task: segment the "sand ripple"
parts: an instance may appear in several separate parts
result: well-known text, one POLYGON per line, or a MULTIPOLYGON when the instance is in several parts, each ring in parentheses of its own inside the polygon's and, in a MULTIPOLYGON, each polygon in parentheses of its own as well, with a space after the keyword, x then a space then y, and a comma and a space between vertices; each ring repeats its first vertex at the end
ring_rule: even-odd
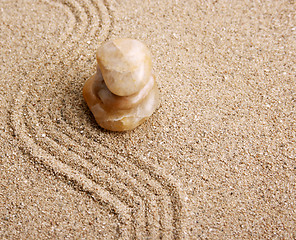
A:
MULTIPOLYGON (((75 60, 80 58, 89 42, 99 42, 108 39, 112 32, 112 14, 108 7, 108 2, 87 0, 63 1, 42 0, 44 3, 65 13, 67 20, 63 24, 63 33, 54 46, 56 50, 50 53, 50 62, 45 54, 43 59, 46 63, 45 65, 42 60, 32 63, 33 70, 24 82, 20 83, 18 93, 11 104, 10 114, 10 124, 21 149, 27 154, 31 155, 35 162, 44 166, 55 174, 62 175, 66 183, 70 181, 78 190, 83 191, 116 215, 120 223, 120 234, 122 239, 136 238, 143 239, 148 237, 152 239, 165 238, 170 239, 174 238, 185 239, 183 223, 186 196, 175 178, 149 160, 141 161, 137 155, 126 156, 111 148, 104 141, 104 134, 108 134, 97 127, 95 123, 90 121, 90 115, 85 114, 88 110, 81 96, 81 89, 85 76, 81 76, 76 69, 75 60), (60 58, 67 55, 67 59, 60 58)), ((94 53, 93 49, 85 50, 94 53)))

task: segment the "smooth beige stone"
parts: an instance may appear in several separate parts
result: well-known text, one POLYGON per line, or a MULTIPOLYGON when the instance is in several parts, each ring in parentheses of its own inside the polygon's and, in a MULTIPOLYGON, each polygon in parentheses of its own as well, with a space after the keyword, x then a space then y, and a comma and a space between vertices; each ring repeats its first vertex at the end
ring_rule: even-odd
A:
POLYGON ((97 61, 106 84, 109 90, 113 93, 119 96, 128 96, 133 94, 139 91, 146 83, 149 79, 151 74, 152 67, 152 62, 150 52, 148 48, 144 44, 137 40, 131 39, 118 39, 103 44, 97 51, 97 61))
POLYGON ((136 40, 130 39, 118 39, 103 44, 97 51, 97 60, 98 62, 97 73, 86 82, 83 89, 83 96, 95 118, 98 124, 103 128, 114 131, 124 131, 133 129, 150 117, 159 105, 159 91, 154 77, 151 73, 151 59, 149 50, 144 44, 136 40))

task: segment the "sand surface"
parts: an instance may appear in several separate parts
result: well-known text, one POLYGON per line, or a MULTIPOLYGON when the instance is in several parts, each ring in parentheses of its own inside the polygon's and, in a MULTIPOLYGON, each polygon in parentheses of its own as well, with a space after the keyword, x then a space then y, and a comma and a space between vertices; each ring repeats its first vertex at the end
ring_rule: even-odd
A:
POLYGON ((294 0, 255 1, 141 0, 0 0, 0 239, 296 239, 296 113, 296 4, 294 0), (135 130, 123 133, 109 132, 98 127, 82 96, 82 86, 96 70, 95 51, 102 41, 123 37, 139 39, 148 45, 153 55, 153 68, 161 93, 161 106, 149 120, 135 130))

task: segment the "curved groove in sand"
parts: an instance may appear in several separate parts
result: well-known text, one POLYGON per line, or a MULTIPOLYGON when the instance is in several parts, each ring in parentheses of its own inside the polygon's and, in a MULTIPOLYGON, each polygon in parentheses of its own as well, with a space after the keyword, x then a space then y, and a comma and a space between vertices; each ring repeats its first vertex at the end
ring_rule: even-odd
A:
MULTIPOLYGON (((132 215, 133 221, 138 226, 139 226, 146 221, 142 218, 145 216, 145 209, 147 209, 146 203, 143 203, 142 199, 135 195, 131 190, 126 187, 120 179, 112 177, 113 175, 109 168, 113 170, 114 166, 105 166, 103 170, 89 161, 83 157, 83 154, 78 155, 75 151, 69 150, 69 146, 65 146, 62 144, 64 136, 58 134, 54 131, 50 131, 49 134, 42 136, 44 132, 39 121, 38 122, 37 114, 33 111, 27 111, 26 116, 26 127, 29 133, 34 139, 36 144, 45 151, 50 153, 52 155, 58 155, 62 154, 64 161, 63 163, 68 165, 85 175, 85 176, 101 186, 104 189, 116 197, 120 201, 127 206, 132 209, 137 209, 137 211, 132 211, 132 215), (59 138, 60 141, 56 142, 59 138)), ((145 232, 142 228, 140 232, 145 232)), ((68 139, 65 141, 68 142, 68 139)))
MULTIPOLYGON (((38 120, 37 114, 32 106, 30 110, 24 111, 25 118, 24 124, 26 127, 27 133, 39 148, 57 158, 62 154, 60 161, 74 169, 85 176, 103 189, 107 191, 117 199, 124 205, 131 209, 137 209, 137 211, 131 211, 132 222, 137 224, 137 226, 144 222, 143 218, 145 215, 145 203, 130 190, 126 188, 122 182, 112 176, 108 171, 106 172, 85 159, 81 153, 79 155, 73 151, 69 150, 69 146, 61 144, 64 138, 62 135, 54 134, 56 132, 50 130, 48 134, 44 135, 45 129, 41 128, 48 125, 41 124, 38 120)), ((81 188, 79 182, 74 179, 77 185, 81 188)), ((28 106, 29 102, 24 104, 28 106)), ((107 169, 113 167, 107 166, 107 169)))
MULTIPOLYGON (((182 224, 184 202, 184 195, 176 180, 162 170, 158 168, 151 162, 144 162, 124 155, 111 149, 106 145, 96 143, 84 135, 80 134, 78 129, 72 128, 64 118, 58 127, 51 118, 45 117, 42 124, 37 113, 28 109, 30 104, 23 95, 29 94, 29 90, 23 88, 23 93, 19 93, 12 111, 11 120, 16 136, 24 151, 29 153, 40 163, 71 180, 83 190, 90 193, 92 197, 101 202, 117 214, 122 225, 122 238, 128 237, 145 238, 147 230, 150 238, 156 239, 164 237, 185 239, 182 235, 184 231, 182 224), (87 152, 87 148, 92 148, 100 152, 99 157, 95 153, 88 154, 88 159, 76 149, 73 145, 87 152), (49 128, 45 136, 43 128, 49 128), (136 175, 128 175, 129 171, 136 175), (127 159, 132 159, 131 163, 127 159), (63 157, 58 158, 59 154, 63 157)), ((86 0, 74 1, 60 0, 59 2, 51 0, 43 0, 65 10, 70 20, 70 25, 66 27, 66 36, 60 41, 68 46, 65 50, 76 49, 77 53, 81 47, 78 41, 98 37, 102 42, 110 36, 112 24, 108 7, 102 1, 86 0), (98 16, 99 12, 102 24, 98 16)), ((92 131, 87 126, 87 131, 92 131)))
MULTIPOLYGON (((55 113, 58 107, 66 103, 53 103, 52 100, 41 99, 41 104, 45 106, 40 113, 36 113, 34 105, 34 100, 31 100, 33 106, 29 101, 25 105, 26 110, 27 127, 30 131, 30 134, 36 138, 36 142, 45 150, 53 155, 58 155, 63 152, 63 159, 75 159, 75 163, 80 162, 82 157, 86 161, 92 162, 93 166, 84 163, 78 164, 81 166, 86 165, 80 171, 85 171, 85 169, 93 169, 94 171, 86 176, 93 176, 96 168, 105 171, 107 175, 115 177, 117 181, 127 184, 136 196, 140 196, 145 203, 146 215, 146 220, 141 220, 142 226, 146 221, 150 236, 157 238, 162 235, 170 236, 173 231, 173 210, 171 210, 171 205, 170 193, 164 189, 158 182, 152 179, 150 175, 126 161, 126 159, 120 156, 112 157, 113 151, 100 145, 95 142, 81 136, 78 129, 72 129, 69 124, 65 123, 64 121, 60 121, 58 127, 52 120, 57 116, 51 116, 47 113, 55 113), (78 156, 71 156, 67 151, 74 151, 78 156), (135 177, 131 176, 126 173, 134 173, 135 177), (167 210, 162 209, 162 206, 168 206, 167 210), (90 148, 93 152, 88 153, 90 148), (52 104, 45 104, 50 101, 52 104), (46 135, 42 136, 46 131, 46 135), (158 234, 153 236, 152 234, 158 234)), ((139 228, 140 224, 136 224, 138 232, 144 232, 143 227, 139 228)), ((34 96, 35 94, 27 92, 28 95, 34 96)), ((111 191, 115 194, 117 192, 111 191)), ((62 99, 58 97, 57 99, 62 99)), ((74 163, 69 164, 74 165, 74 163)))
MULTIPOLYGON (((140 157, 131 155, 125 156, 121 153, 113 150, 107 145, 102 142, 100 144, 100 149, 105 149, 100 153, 103 155, 109 152, 110 157, 115 155, 117 156, 112 158, 113 163, 125 169, 129 167, 126 171, 129 169, 133 169, 133 171, 139 171, 143 172, 136 177, 137 181, 141 183, 147 187, 150 191, 157 195, 165 196, 167 195, 171 196, 170 202, 172 202, 173 208, 173 218, 171 224, 173 223, 174 233, 174 237, 182 239, 185 239, 187 230, 183 223, 186 218, 186 214, 187 210, 186 201, 187 197, 185 192, 182 189, 178 181, 174 177, 169 174, 165 173, 165 170, 156 166, 149 160, 145 162, 139 160, 140 157), (127 159, 130 161, 125 161, 127 159)), ((69 136, 75 136, 79 131, 78 129, 74 130, 67 123, 65 119, 63 119, 65 125, 64 129, 68 130, 69 136)), ((85 131, 84 135, 87 139, 87 136, 91 136, 89 126, 85 125, 84 131, 85 131)), ((167 226, 166 230, 167 229, 171 229, 170 223, 166 222, 165 226, 167 226)), ((94 144, 90 144, 89 147, 94 148, 96 144, 94 141, 94 144)), ((92 140, 88 138, 88 144, 92 140)), ((171 216, 166 216, 168 220, 171 216)), ((84 143, 86 143, 85 139, 84 143)))
POLYGON ((110 35, 112 24, 110 16, 110 12, 107 6, 102 1, 88 0, 76 0, 72 1, 68 0, 41 0, 49 5, 60 9, 65 12, 69 20, 65 25, 64 29, 66 33, 62 35, 58 45, 59 51, 67 52, 71 52, 75 49, 77 53, 85 45, 81 43, 96 41, 97 42, 104 41, 110 35))
MULTIPOLYGON (((30 153, 38 162, 50 168, 56 172, 75 182, 85 191, 91 193, 93 197, 107 206, 118 215, 125 227, 123 227, 123 236, 127 236, 130 234, 131 230, 127 223, 130 222, 131 212, 131 208, 122 203, 121 201, 108 191, 103 188, 97 183, 87 177, 86 174, 82 174, 80 169, 78 170, 73 168, 69 163, 65 163, 53 156, 50 152, 46 151, 38 145, 32 136, 28 131, 22 109, 25 104, 25 99, 24 95, 29 94, 29 90, 22 87, 22 91, 20 92, 12 105, 11 116, 11 124, 23 151, 30 153), (126 232, 125 228, 130 230, 126 232)), ((70 45, 65 50, 73 48, 78 45, 78 41, 86 35, 89 37, 96 32, 100 33, 100 26, 104 28, 103 35, 107 37, 105 33, 110 33, 110 18, 106 7, 100 2, 93 5, 88 2, 90 1, 71 1, 63 0, 59 1, 47 0, 43 0, 45 3, 61 9, 66 13, 69 19, 69 25, 67 25, 65 32, 66 32, 65 36, 60 42, 70 45), (103 15, 102 19, 102 23, 98 20, 99 14, 103 15), (91 10, 84 10, 85 7, 91 10), (73 41, 74 45, 69 42, 73 41), (88 28, 90 33, 87 33, 88 28)), ((85 169, 92 169, 92 166, 88 165, 86 161, 82 161, 82 164, 85 169)), ((44 136, 39 132, 37 136, 42 137, 44 136)), ((27 125, 34 119, 30 119, 27 125)), ((112 182, 110 178, 109 180, 104 182, 112 182)), ((125 189, 120 191, 124 193, 125 189)), ((136 196, 134 201, 137 202, 136 196)), ((97 175, 101 176, 101 172, 97 175)), ((67 152, 64 148, 62 150, 67 152)))
MULTIPOLYGON (((169 210, 164 215, 160 214, 160 229, 166 232, 173 232, 176 237, 184 238, 182 233, 186 232, 183 223, 183 219, 185 219, 186 200, 186 196, 176 179, 166 173, 162 169, 158 169, 152 162, 144 162, 139 160, 140 158, 136 156, 124 156, 120 153, 110 149, 108 145, 104 144, 102 140, 99 144, 89 137, 93 135, 88 122, 80 122, 84 127, 84 132, 82 135, 79 129, 75 128, 71 124, 72 119, 66 119, 67 114, 60 114, 59 123, 57 126, 55 122, 49 122, 45 125, 56 125, 57 131, 63 131, 64 136, 68 137, 69 141, 74 141, 73 145, 87 146, 87 149, 93 149, 97 152, 99 152, 101 156, 105 156, 109 161, 123 169, 127 172, 141 173, 134 177, 136 181, 149 189, 154 194, 160 196, 172 196, 166 200, 172 203, 173 207, 172 214, 169 210)), ((54 112, 54 108, 49 107, 48 112, 54 112)), ((65 103, 55 104, 58 106, 65 105, 65 103)), ((163 212, 161 208, 159 212, 163 212)), ((159 208, 162 206, 160 203, 159 208)))
MULTIPOLYGON (((135 191, 141 196, 145 198, 149 196, 147 192, 139 193, 139 184, 146 188, 153 194, 159 198, 161 198, 156 201, 165 201, 171 203, 170 192, 164 189, 160 183, 154 179, 148 174, 139 167, 136 166, 128 161, 126 161, 128 158, 122 156, 109 149, 108 147, 91 140, 86 137, 82 138, 77 136, 81 135, 78 129, 74 130, 64 121, 59 122, 59 128, 63 130, 63 134, 68 137, 67 142, 72 141, 76 141, 72 144, 79 145, 84 148, 85 147, 80 145, 83 141, 83 145, 87 145, 86 149, 92 149, 101 156, 107 158, 109 162, 104 164, 113 164, 113 168, 116 166, 124 170, 123 172, 125 177, 120 179, 122 179, 133 187, 133 191, 135 191), (127 178, 127 173, 129 173, 132 172, 134 176, 128 179, 127 178), (134 186, 132 185, 137 184, 134 186)), ((159 218, 154 214, 158 220, 160 217, 160 229, 167 233, 171 231, 173 227, 172 225, 173 221, 172 218, 173 214, 169 206, 163 215, 159 214, 159 218)), ((160 203, 158 208, 160 208, 165 204, 160 203)), ((159 212, 164 212, 164 210, 160 209, 159 212)), ((112 172, 111 174, 117 174, 112 172)), ((151 212, 151 208, 149 211, 151 212)))
POLYGON ((76 36, 77 35, 74 39, 75 43, 77 40, 81 40, 79 39, 86 34, 86 31, 89 25, 88 16, 84 8, 79 1, 76 0, 74 1, 61 0, 61 2, 66 9, 66 5, 70 9, 75 17, 76 20, 75 27, 80 30, 79 31, 75 31, 76 36))
MULTIPOLYGON (((110 146, 100 143, 100 149, 104 149, 100 154, 104 156, 106 154, 110 156, 115 155, 110 161, 128 171, 132 170, 136 172, 141 170, 141 174, 138 174, 136 180, 141 183, 145 186, 152 192, 157 195, 164 196, 168 195, 172 196, 169 202, 172 202, 173 208, 173 216, 170 223, 166 220, 171 218, 169 216, 165 216, 162 220, 161 229, 165 227, 164 232, 173 232, 175 238, 186 239, 186 228, 183 224, 184 221, 182 220, 186 218, 186 200, 187 196, 180 186, 177 180, 170 175, 166 173, 163 169, 158 168, 151 162, 146 163, 139 161, 139 158, 132 156, 122 156, 122 154, 113 150, 108 147, 110 146), (129 158, 129 161, 124 161, 129 158), (133 159, 132 164, 131 159, 133 159), (173 227, 170 225, 173 224, 173 227)), ((68 137, 74 140, 76 135, 81 135, 78 129, 72 129, 65 119, 61 120, 64 124, 63 129, 67 131, 68 137)), ((90 139, 86 142, 87 135, 92 136, 86 131, 91 131, 86 124, 84 131, 87 133, 84 133, 85 138, 84 138, 83 142, 88 144, 89 148, 96 149, 96 143, 90 144, 92 140, 90 139)), ((78 145, 81 141, 77 141, 78 145)))
POLYGON ((94 5, 99 13, 102 20, 102 24, 100 24, 101 29, 99 33, 99 41, 103 42, 104 41, 108 40, 110 38, 112 30, 114 26, 114 24, 112 20, 113 16, 109 6, 108 1, 101 1, 91 0, 91 1, 94 5))
MULTIPOLYGON (((57 129, 52 125, 54 125, 50 118, 45 118, 46 114, 42 115, 42 125, 37 119, 38 114, 34 111, 34 107, 32 105, 29 110, 26 111, 27 123, 27 128, 31 130, 30 134, 36 137, 36 143, 46 151, 54 155, 61 153, 63 153, 63 159, 75 159, 74 163, 68 162, 65 164, 72 165, 77 164, 81 167, 78 170, 97 183, 101 185, 112 194, 113 194, 123 202, 133 209, 133 217, 135 229, 134 228, 136 238, 143 238, 141 237, 146 231, 145 226, 148 226, 148 232, 150 237, 157 238, 162 234, 160 223, 159 210, 158 202, 160 201, 157 197, 143 186, 135 179, 126 173, 132 169, 122 169, 115 164, 112 164, 110 160, 102 155, 99 150, 94 154, 88 153, 89 149, 95 149, 93 148, 87 148, 81 145, 77 149, 77 142, 73 141, 78 132, 69 137, 60 130, 65 128, 57 129), (48 134, 46 136, 42 137, 44 130, 39 126, 46 126, 48 134), (100 158, 96 156, 100 154, 100 158)), ((167 219, 163 219, 162 222, 171 222, 167 219)), ((170 199, 166 199, 163 197, 168 203, 170 199)), ((141 173, 134 172, 141 176, 141 173)), ((160 212, 165 212, 162 208, 160 212)), ((149 176, 145 176, 146 180, 149 176)), ((30 105, 28 102, 26 106, 30 105)))
POLYGON ((105 205, 112 213, 114 211, 123 227, 121 228, 122 232, 121 235, 123 236, 130 237, 130 233, 132 232, 130 228, 131 216, 131 209, 125 205, 112 194, 104 189, 98 184, 93 181, 79 171, 75 169, 68 164, 64 163, 46 151, 37 144, 27 131, 28 130, 24 120, 25 120, 23 111, 23 107, 26 102, 25 92, 21 91, 18 95, 14 104, 12 111, 11 118, 11 122, 15 132, 16 137, 21 145, 21 149, 32 156, 35 160, 37 162, 54 171, 54 173, 62 175, 68 180, 72 181, 84 191, 91 194, 92 197, 99 202, 105 205))
POLYGON ((75 23, 76 25, 77 19, 76 21, 77 15, 76 17, 72 9, 68 6, 59 2, 51 0, 41 0, 44 2, 49 5, 60 9, 67 14, 68 21, 64 29, 65 29, 65 31, 63 35, 61 35, 61 38, 59 42, 59 45, 61 45, 67 41, 70 37, 70 35, 74 33, 75 23))

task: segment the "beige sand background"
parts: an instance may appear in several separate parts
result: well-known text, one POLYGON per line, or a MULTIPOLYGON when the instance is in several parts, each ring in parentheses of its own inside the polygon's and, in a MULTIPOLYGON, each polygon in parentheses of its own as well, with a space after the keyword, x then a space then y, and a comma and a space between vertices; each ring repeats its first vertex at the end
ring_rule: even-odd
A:
POLYGON ((0 0, 0 7, 0 206, 0 239, 240 239, 296 239, 296 161, 296 116, 295 112, 296 100, 296 1, 254 1, 142 0, 0 0), (95 71, 95 51, 101 42, 120 37, 136 38, 146 43, 152 51, 154 72, 161 91, 161 106, 149 120, 133 131, 122 133, 109 132, 98 127, 82 97, 82 85, 95 71))

